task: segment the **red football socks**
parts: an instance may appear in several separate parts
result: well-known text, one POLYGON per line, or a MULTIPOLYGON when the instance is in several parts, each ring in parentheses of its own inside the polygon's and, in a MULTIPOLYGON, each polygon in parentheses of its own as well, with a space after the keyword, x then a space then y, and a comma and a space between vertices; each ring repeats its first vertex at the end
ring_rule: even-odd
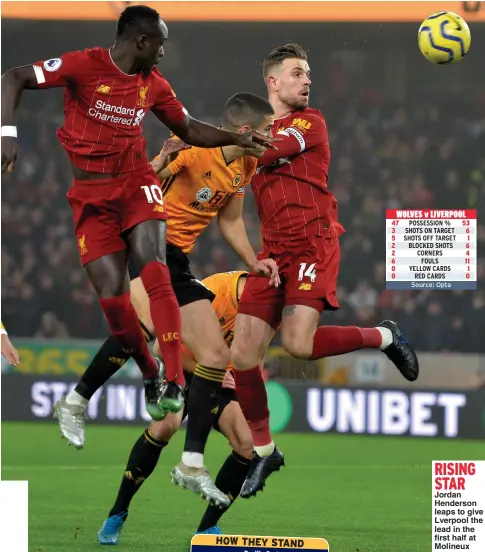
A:
POLYGON ((236 392, 239 403, 251 430, 255 446, 264 446, 272 442, 269 423, 269 415, 268 402, 266 390, 260 367, 256 367, 245 371, 234 370, 236 386, 236 392))
POLYGON ((264 447, 273 442, 270 429, 270 420, 269 415, 262 420, 255 422, 248 422, 251 432, 253 440, 254 447, 264 447))
POLYGON ((158 262, 150 262, 141 270, 140 275, 150 301, 150 312, 157 336, 166 370, 166 379, 170 382, 175 382, 182 387, 185 382, 182 367, 181 338, 181 318, 179 306, 172 287, 168 268, 165 264, 158 262))
POLYGON ((310 359, 314 360, 326 357, 339 355, 358 350, 369 348, 379 348, 382 343, 382 335, 377 328, 369 328, 329 326, 319 326, 314 334, 313 349, 310 359))
POLYGON ((145 380, 158 374, 158 365, 149 350, 136 313, 132 305, 129 292, 120 296, 108 298, 99 298, 101 307, 105 315, 112 334, 117 340, 126 352, 130 354, 139 367, 145 380))

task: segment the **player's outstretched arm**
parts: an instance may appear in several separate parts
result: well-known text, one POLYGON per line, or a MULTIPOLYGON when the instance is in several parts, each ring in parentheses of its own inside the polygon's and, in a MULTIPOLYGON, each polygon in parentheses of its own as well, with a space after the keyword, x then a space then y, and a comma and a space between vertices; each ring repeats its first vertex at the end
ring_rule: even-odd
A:
POLYGON ((270 279, 270 284, 277 287, 280 282, 277 265, 272 259, 258 260, 249 240, 243 218, 243 197, 232 197, 229 201, 218 213, 218 225, 226 241, 252 272, 267 275, 270 279))
POLYGON ((272 149, 274 140, 254 131, 250 131, 246 133, 239 133, 223 130, 202 122, 191 117, 177 98, 169 83, 159 73, 155 72, 154 77, 155 88, 154 95, 154 100, 151 110, 160 121, 172 131, 172 133, 188 145, 204 148, 210 148, 237 145, 245 149, 249 149, 260 146, 272 149))
POLYGON ((34 70, 32 66, 23 66, 11 69, 3 75, 1 81, 1 90, 2 96, 1 105, 2 109, 1 122, 2 150, 2 174, 8 169, 13 170, 18 154, 18 148, 16 122, 16 112, 24 89, 37 89, 37 81, 34 70))
POLYGON ((267 148, 273 148, 273 143, 275 140, 251 131, 243 134, 223 130, 193 118, 188 115, 180 121, 174 122, 168 120, 164 111, 152 107, 152 111, 159 120, 163 123, 178 137, 187 144, 192 146, 204 148, 211 148, 232 145, 237 145, 243 148, 252 148, 261 146, 267 148))
MULTIPOLYGON (((291 158, 301 153, 306 148, 303 148, 297 138, 290 134, 283 136, 281 141, 279 142, 277 150, 267 149, 263 156, 259 158, 259 165, 270 165, 274 161, 281 158, 291 158)), ((280 138, 281 134, 279 134, 280 138)))
POLYGON ((229 201, 223 208, 219 210, 217 222, 220 230, 227 242, 235 252, 250 269, 257 263, 257 258, 253 248, 250 243, 246 230, 243 218, 243 197, 232 197, 229 201))

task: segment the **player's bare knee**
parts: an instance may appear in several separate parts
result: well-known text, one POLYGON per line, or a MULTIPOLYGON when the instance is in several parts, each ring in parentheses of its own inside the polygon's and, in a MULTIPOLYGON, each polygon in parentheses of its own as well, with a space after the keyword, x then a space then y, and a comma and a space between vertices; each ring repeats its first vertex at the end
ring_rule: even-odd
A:
POLYGON ((228 347, 222 340, 221 343, 213 346, 208 347, 203 351, 201 353, 197 359, 197 362, 202 365, 223 370, 225 370, 230 360, 230 353, 228 347))
POLYGON ((162 264, 167 265, 167 263, 166 258, 164 253, 149 252, 145 254, 143 254, 139 257, 140 261, 140 266, 142 270, 146 265, 151 263, 154 262, 158 262, 162 264))
POLYGON ((296 358, 306 360, 310 358, 312 354, 313 344, 312 339, 305 336, 298 335, 297 333, 282 332, 282 343, 283 347, 287 353, 296 358))
POLYGON ((119 284, 115 282, 106 282, 106 285, 96 286, 95 287, 97 291, 100 298, 104 299, 112 297, 118 297, 127 292, 126 288, 123 283, 119 284))
POLYGON ((242 371, 251 369, 258 365, 259 361, 258 356, 252 348, 248 346, 247 348, 237 345, 235 347, 234 343, 230 350, 230 359, 236 370, 240 370, 242 371))
MULTIPOLYGON (((158 262, 167 265, 166 257, 164 252, 148 248, 137 251, 136 256, 137 262, 141 271, 147 265, 154 262, 158 262)), ((132 254, 135 256, 135 253, 132 254)))
POLYGON ((129 281, 127 277, 123 254, 121 255, 114 255, 106 256, 88 263, 85 267, 86 272, 97 294, 101 298, 108 298, 121 296, 129 291, 129 281))
POLYGON ((178 430, 180 426, 180 421, 178 416, 173 414, 169 414, 164 420, 150 423, 152 424, 149 427, 149 431, 152 436, 158 441, 162 441, 168 442, 178 430))
POLYGON ((166 225, 164 221, 156 220, 148 220, 141 223, 134 228, 128 236, 128 240, 133 257, 139 266, 143 267, 152 262, 160 262, 166 265, 166 225))
POLYGON ((236 453, 245 458, 249 460, 253 459, 253 442, 251 438, 243 437, 236 436, 236 440, 233 444, 233 449, 236 453))

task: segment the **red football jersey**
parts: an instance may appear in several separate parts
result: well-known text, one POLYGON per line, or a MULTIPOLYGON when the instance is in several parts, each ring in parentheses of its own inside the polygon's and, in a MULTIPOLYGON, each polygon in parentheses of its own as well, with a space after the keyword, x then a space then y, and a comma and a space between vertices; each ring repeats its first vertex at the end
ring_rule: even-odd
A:
POLYGON ((34 63, 33 66, 39 88, 65 87, 64 106, 65 118, 63 127, 58 129, 57 135, 63 147, 76 167, 92 172, 117 175, 147 166, 146 144, 142 134, 142 121, 147 111, 154 108, 168 125, 182 121, 188 112, 177 99, 171 87, 156 68, 147 76, 141 74, 129 75, 122 72, 113 62, 108 49, 93 48, 64 54, 60 58, 34 63))
POLYGON ((252 186, 262 226, 263 241, 268 242, 294 240, 304 240, 314 235, 338 236, 344 231, 337 221, 337 202, 334 196, 327 188, 327 182, 330 159, 329 139, 325 121, 320 111, 310 108, 299 111, 295 111, 283 118, 276 120, 273 126, 273 135, 283 140, 275 144, 278 150, 267 150, 263 157, 259 159, 256 174, 252 180, 252 186))

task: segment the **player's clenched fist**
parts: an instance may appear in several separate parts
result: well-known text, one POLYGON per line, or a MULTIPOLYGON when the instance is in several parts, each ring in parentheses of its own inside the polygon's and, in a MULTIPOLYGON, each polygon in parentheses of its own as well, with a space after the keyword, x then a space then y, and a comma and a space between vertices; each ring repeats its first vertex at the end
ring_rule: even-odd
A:
POLYGON ((12 137, 4 136, 1 140, 1 145, 2 153, 1 155, 2 167, 1 171, 3 175, 7 169, 11 172, 13 171, 16 160, 17 160, 19 147, 17 139, 12 137))

